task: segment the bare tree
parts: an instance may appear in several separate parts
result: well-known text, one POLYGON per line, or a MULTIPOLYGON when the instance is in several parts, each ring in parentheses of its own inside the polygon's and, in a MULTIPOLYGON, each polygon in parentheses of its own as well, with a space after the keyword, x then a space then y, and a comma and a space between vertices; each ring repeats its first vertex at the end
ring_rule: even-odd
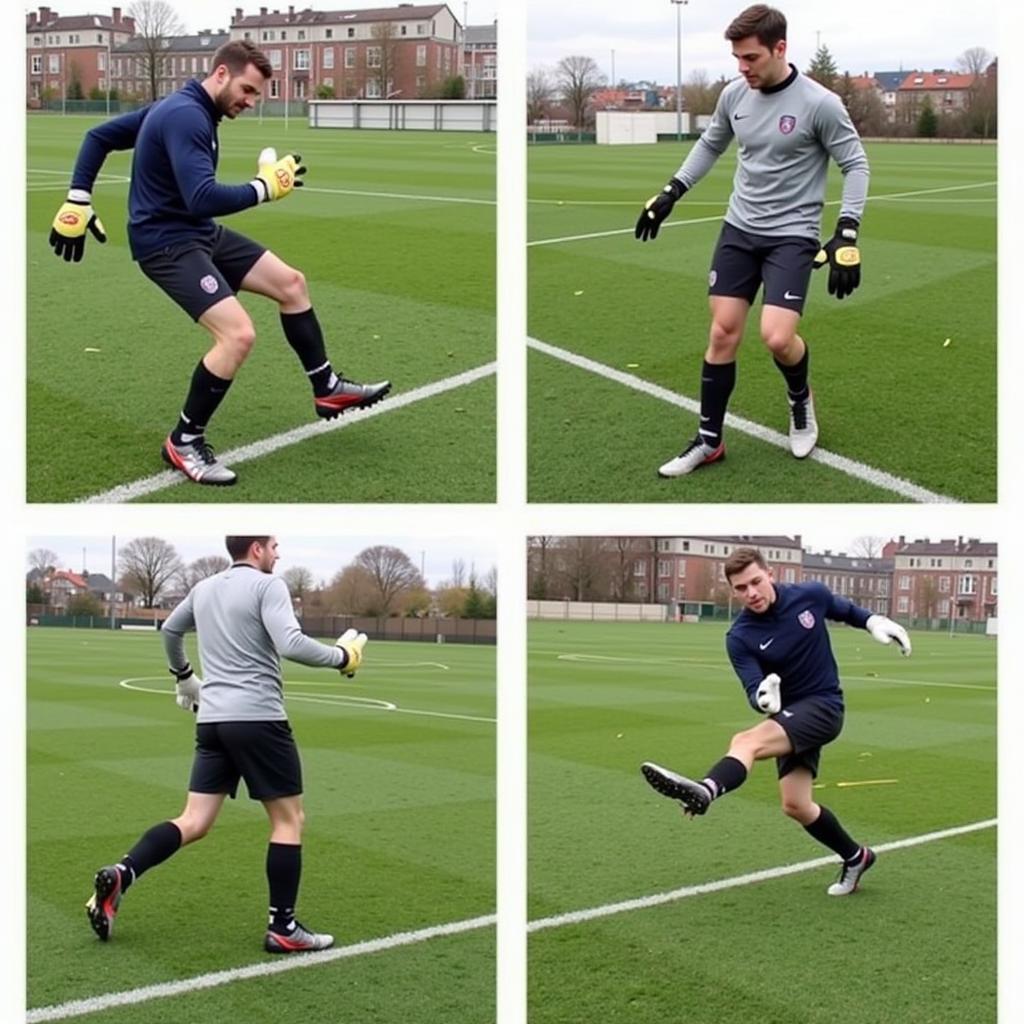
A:
POLYGON ((561 573, 564 593, 574 601, 599 600, 603 597, 602 588, 607 586, 609 574, 608 541, 605 537, 564 537, 559 544, 561 560, 561 573))
POLYGON ((457 588, 464 587, 466 580, 466 567, 464 559, 455 559, 452 563, 452 572, 450 582, 450 586, 457 588))
POLYGON ((883 549, 887 542, 887 538, 880 536, 863 535, 855 538, 850 547, 850 554, 855 557, 870 559, 875 559, 881 557, 883 549))
POLYGON ((409 557, 400 549, 387 545, 375 545, 360 552, 353 564, 368 572, 375 589, 377 610, 375 614, 388 615, 396 608, 398 598, 406 591, 424 587, 424 582, 419 572, 409 557))
POLYGON ((226 557, 218 555, 200 557, 188 565, 183 574, 183 580, 186 591, 190 589, 203 579, 217 574, 229 568, 231 563, 226 557))
POLYGON ((135 538, 118 553, 119 570, 129 590, 136 592, 142 596, 145 607, 152 608, 170 583, 182 576, 182 562, 174 547, 163 539, 154 537, 135 538))
POLYGON ((335 576, 329 588, 323 592, 323 606, 326 611, 332 614, 361 615, 378 615, 376 589, 371 575, 363 567, 353 564, 347 567, 335 576))
POLYGON ((642 552, 646 554, 649 549, 649 544, 645 538, 631 537, 614 537, 612 543, 613 564, 611 574, 611 599, 620 602, 629 601, 633 595, 634 585, 633 567, 636 554, 642 552))
POLYGON ((957 65, 965 74, 969 74, 975 79, 980 78, 993 60, 993 55, 985 48, 981 46, 967 48, 957 59, 957 65))
POLYGON ((541 68, 535 68, 528 71, 526 99, 527 123, 532 124, 544 118, 553 99, 555 86, 547 69, 541 68))
POLYGON ((722 79, 712 82, 707 72, 703 69, 698 69, 691 73, 682 88, 685 109, 692 116, 712 113, 726 81, 722 79))
POLYGON ((28 560, 30 568, 39 572, 44 575, 48 575, 56 569, 58 564, 58 556, 56 552, 46 548, 38 548, 32 550, 28 556, 28 560))
POLYGON ((378 97, 384 99, 391 95, 392 89, 398 70, 398 30, 395 22, 378 22, 371 27, 372 46, 367 49, 367 81, 376 83, 378 97), (375 64, 369 64, 371 51, 377 59, 375 64))
POLYGON ((528 596, 533 599, 544 599, 548 597, 551 588, 552 554, 555 538, 548 536, 529 536, 527 540, 527 588, 528 596))
POLYGON ((592 95, 605 83, 605 77, 592 57, 577 55, 562 58, 558 63, 555 73, 557 85, 562 98, 572 113, 574 125, 581 130, 586 126, 588 115, 588 108, 592 95))
POLYGON ((135 22, 135 39, 141 48, 134 58, 138 73, 135 77, 147 79, 149 88, 149 98, 154 101, 159 97, 158 82, 162 74, 168 42, 171 37, 185 34, 184 25, 173 6, 164 0, 134 0, 127 13, 135 22))
POLYGON ((306 594, 314 588, 314 580, 312 572, 307 568, 300 566, 295 566, 284 571, 282 575, 292 597, 303 601, 306 594))

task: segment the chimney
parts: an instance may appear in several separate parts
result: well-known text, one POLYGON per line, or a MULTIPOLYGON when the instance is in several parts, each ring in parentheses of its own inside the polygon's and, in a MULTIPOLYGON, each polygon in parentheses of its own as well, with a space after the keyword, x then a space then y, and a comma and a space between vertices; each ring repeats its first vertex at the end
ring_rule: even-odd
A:
POLYGON ((294 16, 294 6, 289 4, 288 13, 288 20, 291 21, 294 16))
POLYGON ((267 7, 262 7, 258 10, 260 10, 260 16, 264 18, 267 14, 267 10, 268 11, 267 7))
POLYGON ((41 25, 45 25, 49 21, 51 13, 51 7, 39 7, 39 21, 41 25))
POLYGON ((121 7, 112 7, 112 20, 115 25, 121 22, 121 7))
POLYGON ((802 540, 801 535, 795 535, 794 538, 795 546, 798 548, 802 548, 802 540))
POLYGON ((35 11, 28 13, 28 28, 33 28, 36 24, 37 19, 37 15, 35 11))
POLYGON ((241 21, 243 17, 243 8, 236 8, 235 11, 234 21, 241 21))

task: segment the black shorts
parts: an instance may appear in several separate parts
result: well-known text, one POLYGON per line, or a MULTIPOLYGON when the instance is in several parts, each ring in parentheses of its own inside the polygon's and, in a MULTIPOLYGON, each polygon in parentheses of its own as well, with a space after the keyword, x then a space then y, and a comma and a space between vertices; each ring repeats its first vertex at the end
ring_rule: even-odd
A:
POLYGON ((302 776, 300 759, 289 722, 282 720, 269 721, 200 723, 196 728, 196 747, 189 785, 189 792, 236 795, 239 779, 244 778, 251 799, 261 801, 302 794, 302 776))
POLYGON ((813 777, 817 777, 822 746, 836 739, 842 730, 844 719, 844 708, 835 702, 815 697, 809 697, 797 701, 771 717, 784 729, 791 742, 793 749, 792 753, 777 758, 778 775, 780 779, 798 767, 805 767, 810 770, 813 777))
POLYGON ((817 241, 802 237, 772 237, 748 233, 726 222, 722 228, 712 261, 709 277, 709 294, 742 298, 752 304, 760 286, 764 285, 764 304, 777 306, 801 313, 806 299, 815 256, 821 247, 817 241))
POLYGON ((218 224, 212 242, 190 241, 181 245, 168 247, 139 261, 140 269, 196 321, 211 307, 226 297, 235 295, 245 277, 266 250, 262 245, 218 224))

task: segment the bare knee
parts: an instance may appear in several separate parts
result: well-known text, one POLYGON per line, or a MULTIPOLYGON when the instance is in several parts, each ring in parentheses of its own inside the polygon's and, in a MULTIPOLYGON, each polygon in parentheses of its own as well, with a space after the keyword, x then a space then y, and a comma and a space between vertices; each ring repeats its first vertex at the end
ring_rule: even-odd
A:
POLYGON ((716 362, 729 362, 734 359, 741 340, 742 332, 742 326, 726 320, 713 319, 710 327, 708 352, 716 362))
POLYGON ((788 365, 792 360, 795 350, 799 343, 797 337, 792 331, 768 329, 762 331, 762 338, 766 346, 775 358, 788 365))
POLYGON ((802 824, 807 824, 813 818, 812 813, 813 803, 809 801, 786 797, 782 799, 781 808, 784 814, 790 818, 795 820, 802 824))
POLYGON ((280 304, 287 308, 304 307, 308 305, 309 297, 306 279, 302 272, 290 266, 281 283, 281 293, 280 304))
POLYGON ((729 746, 729 755, 747 763, 751 763, 757 759, 760 753, 760 744, 757 738, 749 731, 743 731, 733 736, 729 746))
POLYGON ((180 830, 183 846, 201 839, 207 835, 212 827, 214 820, 186 812, 171 822, 180 830))
POLYGON ((241 365, 250 353, 255 342, 255 329, 251 321, 246 319, 217 334, 216 342, 229 356, 237 365, 241 365))

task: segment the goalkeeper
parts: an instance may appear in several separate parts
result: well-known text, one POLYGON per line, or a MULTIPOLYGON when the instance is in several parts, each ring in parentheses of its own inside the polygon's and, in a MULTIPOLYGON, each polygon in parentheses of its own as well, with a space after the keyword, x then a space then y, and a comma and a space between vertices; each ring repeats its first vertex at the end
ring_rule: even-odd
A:
POLYGON ((335 668, 351 677, 361 665, 366 636, 349 629, 332 647, 305 637, 295 617, 287 585, 272 572, 278 557, 274 536, 228 536, 225 543, 234 563, 227 570, 199 582, 164 622, 162 633, 171 673, 176 677, 176 701, 186 711, 196 711, 196 744, 186 802, 180 816, 151 826, 117 864, 102 867, 95 875, 94 892, 85 906, 91 926, 101 940, 108 941, 123 894, 143 873, 168 859, 182 847, 204 837, 214 824, 227 796, 235 798, 240 778, 245 780, 250 798, 262 802, 271 826, 265 871, 269 889, 269 919, 263 946, 268 953, 294 953, 328 948, 334 942, 332 935, 315 933, 298 922, 295 914, 301 871, 301 839, 303 824, 302 774, 299 755, 284 708, 280 656, 307 665, 335 668), (198 681, 186 658, 184 633, 196 629, 205 682, 198 681))
POLYGON ((211 219, 286 197, 303 183, 301 157, 264 150, 259 156, 256 176, 246 184, 224 185, 215 180, 218 157, 218 126, 223 117, 232 119, 255 105, 272 73, 270 61, 249 41, 233 40, 214 53, 209 74, 157 102, 90 129, 80 149, 67 198, 54 219, 49 240, 57 255, 70 262, 82 260, 87 234, 105 243, 105 228, 92 207, 91 189, 110 151, 134 149, 128 200, 128 240, 139 269, 211 335, 213 345, 196 366, 177 422, 162 444, 163 461, 197 484, 234 485, 237 474, 215 456, 205 431, 256 339, 253 322, 235 295, 241 290, 265 296, 277 303, 283 331, 311 383, 316 414, 329 420, 348 409, 373 405, 391 389, 388 381, 362 386, 337 374, 331 364, 303 274, 254 241, 216 223, 211 219))
POLYGON ((817 775, 822 746, 838 738, 844 721, 844 699, 825 621, 829 619, 867 630, 876 641, 886 644, 895 641, 902 654, 911 654, 911 642, 903 627, 885 617, 860 608, 816 582, 776 584, 762 553, 753 548, 736 548, 723 567, 733 594, 744 606, 726 635, 727 653, 754 709, 768 716, 766 721, 734 735, 726 755, 698 782, 649 762, 641 766, 645 778, 659 793, 679 801, 688 815, 704 814, 712 802, 742 785, 756 761, 776 758, 782 811, 802 825, 810 836, 839 855, 843 862, 839 879, 827 889, 830 896, 845 896, 855 891, 864 873, 875 863, 875 852, 852 839, 831 811, 813 800, 813 781, 817 775))
POLYGON ((789 408, 789 448, 795 458, 807 458, 817 444, 818 428, 809 377, 809 349, 798 330, 813 267, 829 265, 828 290, 841 300, 853 292, 860 283, 859 227, 867 196, 869 169, 862 143, 839 97, 802 73, 787 60, 787 24, 784 14, 761 3, 742 12, 725 31, 741 74, 722 90, 710 123, 666 187, 646 203, 634 228, 637 239, 653 239, 675 204, 708 173, 736 136, 739 157, 731 196, 711 266, 708 289, 711 325, 701 373, 699 428, 680 453, 658 469, 660 478, 681 477, 725 457, 724 420, 737 375, 737 356, 752 302, 763 285, 760 334, 785 382, 789 408), (843 172, 843 189, 835 235, 823 248, 818 244, 830 157, 843 172))

